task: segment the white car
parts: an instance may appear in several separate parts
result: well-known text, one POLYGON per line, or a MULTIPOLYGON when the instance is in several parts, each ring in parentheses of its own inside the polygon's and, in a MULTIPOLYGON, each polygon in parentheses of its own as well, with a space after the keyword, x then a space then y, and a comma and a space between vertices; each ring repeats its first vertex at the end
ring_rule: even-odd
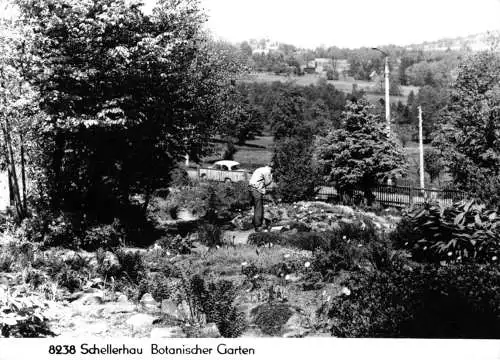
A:
POLYGON ((240 168, 240 163, 230 160, 222 160, 214 163, 211 167, 207 168, 199 168, 199 177, 202 179, 229 182, 248 181, 250 177, 250 173, 248 170, 240 168))

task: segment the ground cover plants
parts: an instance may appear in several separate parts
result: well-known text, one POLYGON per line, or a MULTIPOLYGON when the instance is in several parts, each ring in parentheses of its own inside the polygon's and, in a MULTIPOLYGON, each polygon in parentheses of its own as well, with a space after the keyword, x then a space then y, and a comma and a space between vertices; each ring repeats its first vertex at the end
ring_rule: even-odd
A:
MULTIPOLYGON (((237 231, 237 222, 221 223, 219 217, 210 217, 233 200, 216 201, 212 190, 206 192, 207 210, 185 235, 166 234, 152 246, 136 249, 121 246, 89 252, 78 249, 71 250, 18 240, 7 232, 2 249, 2 272, 9 275, 9 291, 23 285, 46 299, 75 299, 89 291, 102 293, 95 306, 112 306, 122 295, 138 308, 157 315, 157 327, 178 327, 184 336, 202 336, 213 323, 218 336, 232 337, 250 333, 254 336, 305 336, 319 332, 342 337, 495 337, 499 327, 498 268, 493 253, 497 228, 497 213, 476 202, 458 203, 452 208, 438 211, 431 203, 404 215, 395 228, 383 217, 349 207, 317 202, 278 204, 265 208, 279 231, 250 233, 246 244, 234 245, 221 235, 227 231, 237 231), (465 248, 471 256, 458 259, 463 250, 443 255, 438 245, 427 244, 434 254, 426 256, 419 240, 435 238, 435 244, 445 244, 461 236, 463 231, 477 248, 465 248), (21 265, 27 269, 19 279, 12 275, 21 265), (448 232, 439 230, 455 224, 456 230, 448 232), (479 321, 486 325, 478 330, 479 321)), ((4 336, 51 336, 52 322, 43 315, 47 308, 42 307, 34 321, 31 333, 4 326, 4 336)), ((171 199, 151 207, 151 215, 168 218, 156 224, 175 224, 168 211, 171 199)), ((248 207, 242 210, 228 206, 226 211, 235 217, 245 218, 248 207)), ((238 190, 222 186, 220 192, 231 198, 238 190)), ((5 322, 12 321, 4 315, 5 322)))

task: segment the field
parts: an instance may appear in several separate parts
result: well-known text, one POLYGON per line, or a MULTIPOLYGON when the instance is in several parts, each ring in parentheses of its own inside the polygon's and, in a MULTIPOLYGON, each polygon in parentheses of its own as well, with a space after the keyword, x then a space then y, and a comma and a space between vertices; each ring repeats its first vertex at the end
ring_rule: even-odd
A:
MULTIPOLYGON (((234 155, 234 160, 240 162, 243 168, 253 170, 268 163, 272 159, 273 137, 267 134, 267 135, 255 137, 257 138, 249 141, 243 145, 237 146, 237 151, 234 155)), ((418 143, 414 142, 409 142, 404 149, 408 160, 408 164, 407 181, 414 184, 419 184, 419 175, 418 171, 419 165, 419 154, 418 143)), ((442 183, 450 180, 449 175, 445 174, 437 181, 431 184, 427 172, 425 175, 425 186, 440 187, 442 183)), ((204 166, 210 165, 219 158, 213 156, 204 160, 204 166)), ((424 152, 432 147, 429 145, 424 143, 424 152)))
MULTIPOLYGON (((271 82, 278 81, 283 82, 292 81, 299 85, 304 86, 313 85, 317 83, 319 79, 324 78, 324 77, 318 74, 308 74, 301 76, 283 76, 270 73, 256 73, 248 76, 245 80, 251 82, 271 82)), ((336 89, 347 93, 352 91, 352 87, 355 83, 358 87, 358 89, 362 89, 367 92, 366 97, 369 101, 374 102, 383 97, 383 94, 377 94, 373 93, 372 89, 375 84, 373 82, 348 79, 346 80, 327 80, 328 83, 334 85, 336 89)), ((412 90, 416 93, 419 88, 412 86, 401 86, 402 96, 391 96, 390 99, 391 103, 395 103, 399 101, 405 103, 409 94, 412 90)))

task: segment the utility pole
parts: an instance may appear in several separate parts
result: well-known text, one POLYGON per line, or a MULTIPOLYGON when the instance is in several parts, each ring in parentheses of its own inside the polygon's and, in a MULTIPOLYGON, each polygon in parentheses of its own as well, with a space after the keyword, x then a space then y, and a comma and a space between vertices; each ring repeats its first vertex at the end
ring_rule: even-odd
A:
POLYGON ((388 56, 386 53, 385 60, 385 109, 386 117, 387 129, 388 137, 390 134, 390 125, 391 121, 390 116, 390 103, 389 92, 390 88, 389 79, 389 71, 388 56))
POLYGON ((390 125, 391 121, 390 114, 390 104, 389 87, 390 89, 389 76, 390 72, 389 71, 389 57, 388 53, 377 48, 372 48, 372 50, 378 51, 384 55, 385 59, 384 73, 385 83, 385 113, 386 117, 387 135, 390 136, 390 125))
POLYGON ((422 110, 421 106, 418 107, 419 113, 419 145, 420 171, 419 169, 420 175, 420 186, 423 190, 425 188, 424 183, 424 159, 423 138, 423 125, 422 114, 422 110))

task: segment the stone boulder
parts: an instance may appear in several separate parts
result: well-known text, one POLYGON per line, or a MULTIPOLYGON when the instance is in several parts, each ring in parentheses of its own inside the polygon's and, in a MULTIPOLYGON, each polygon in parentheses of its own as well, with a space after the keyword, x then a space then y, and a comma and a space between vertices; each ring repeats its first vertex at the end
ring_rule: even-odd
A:
POLYGON ((217 338, 221 337, 220 331, 215 323, 208 323, 200 329, 200 337, 205 338, 217 338))
POLYGON ((150 293, 145 293, 142 297, 140 301, 140 304, 142 308, 146 311, 157 311, 159 307, 159 303, 154 299, 150 293))
POLYGON ((126 321, 126 324, 131 327, 135 330, 138 330, 146 328, 152 326, 155 319, 156 318, 149 314, 140 313, 132 316, 126 321))
POLYGON ((178 326, 173 326, 175 327, 158 328, 154 328, 152 329, 150 334, 150 338, 154 339, 167 338, 185 338, 186 336, 182 328, 178 326))
POLYGON ((282 328, 282 337, 289 338, 305 337, 311 330, 304 327, 305 320, 302 316, 295 312, 288 320, 286 324, 282 328))

